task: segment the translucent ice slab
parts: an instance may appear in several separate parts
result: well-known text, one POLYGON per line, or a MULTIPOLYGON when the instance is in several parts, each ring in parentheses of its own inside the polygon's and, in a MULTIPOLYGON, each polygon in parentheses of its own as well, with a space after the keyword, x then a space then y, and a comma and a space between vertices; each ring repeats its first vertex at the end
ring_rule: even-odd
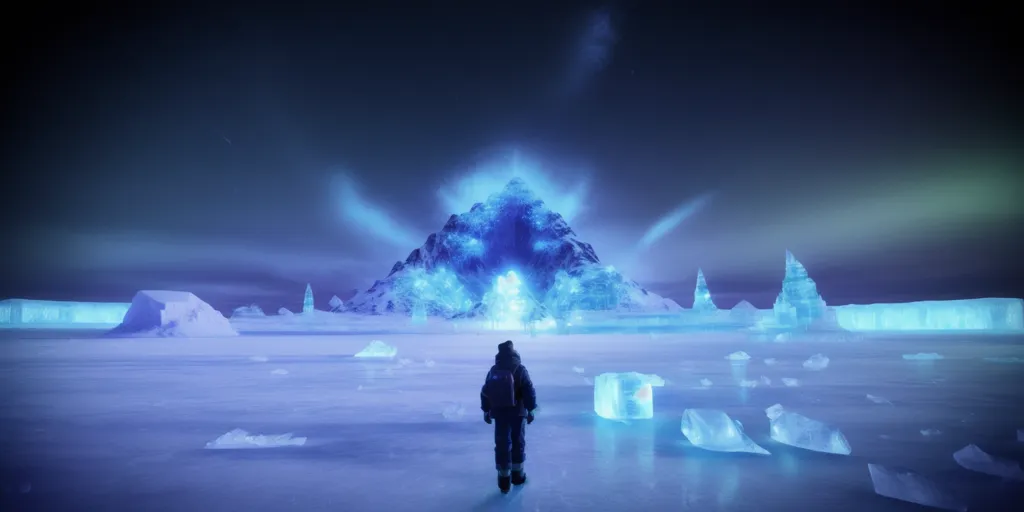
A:
POLYGON ((26 328, 44 326, 49 328, 66 326, 72 327, 93 325, 107 327, 121 323, 130 307, 130 303, 100 303, 14 299, 0 301, 0 326, 26 328))
POLYGON ((373 340, 369 345, 359 352, 354 355, 354 357, 361 358, 394 358, 397 354, 397 349, 379 340, 373 340))
POLYGON ((686 409, 683 414, 681 424, 681 430, 684 436, 695 446, 709 451, 728 452, 738 452, 770 455, 768 451, 758 445, 744 434, 741 424, 731 418, 723 411, 711 409, 686 409))
POLYGON ((928 301, 894 304, 847 305, 835 307, 836 318, 840 327, 853 331, 921 331, 944 330, 997 331, 1017 331, 1024 330, 1024 302, 1020 299, 992 298, 943 301, 928 301))
POLYGON ((792 446, 818 452, 846 455, 851 453, 850 445, 843 434, 837 429, 819 421, 811 419, 796 413, 786 411, 779 403, 766 409, 766 414, 770 420, 770 428, 771 438, 778 442, 792 446))
POLYGON ((1017 462, 1007 459, 990 455, 974 444, 970 444, 953 454, 953 458, 961 467, 973 471, 1003 478, 1007 480, 1024 480, 1024 473, 1017 462))
POLYGON ((882 496, 925 506, 954 511, 964 512, 968 509, 965 504, 934 482, 924 476, 909 470, 885 467, 877 464, 867 464, 875 493, 882 496))
POLYGON ((651 419, 654 413, 653 398, 653 386, 664 386, 664 380, 656 375, 628 372, 626 373, 605 373, 597 376, 594 380, 594 410, 601 418, 616 420, 651 419))

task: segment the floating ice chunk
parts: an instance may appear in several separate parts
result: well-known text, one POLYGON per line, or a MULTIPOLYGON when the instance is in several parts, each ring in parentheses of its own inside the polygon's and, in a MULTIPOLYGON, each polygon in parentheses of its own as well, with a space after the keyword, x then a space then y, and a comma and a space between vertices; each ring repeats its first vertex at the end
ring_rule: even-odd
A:
POLYGON ((851 453, 850 445, 843 434, 837 429, 819 421, 808 418, 799 414, 787 411, 778 403, 765 410, 771 424, 770 431, 772 439, 781 443, 796 447, 819 452, 846 455, 851 453))
POLYGON ((411 359, 406 358, 402 358, 398 360, 398 366, 401 367, 411 366, 413 364, 413 360, 411 359))
POLYGON ((943 356, 937 353, 918 353, 914 354, 903 354, 902 358, 905 360, 926 361, 930 361, 939 360, 943 359, 943 356))
POLYGON ((304 437, 295 437, 290 433, 278 435, 253 435, 244 430, 239 429, 235 429, 227 433, 210 442, 205 445, 205 449, 234 449, 267 448, 294 446, 303 446, 308 438, 304 437))
POLYGON ((579 374, 583 374, 584 372, 584 368, 575 366, 573 366, 572 369, 572 371, 579 374))
POLYGON ((424 361, 425 366, 429 367, 433 367, 436 365, 435 361, 431 359, 428 359, 424 361))
POLYGON ((742 426, 739 422, 732 419, 723 411, 710 409, 686 409, 683 413, 681 424, 681 433, 696 447, 711 451, 726 452, 739 452, 769 455, 770 453, 744 434, 742 426))
POLYGON ((953 454, 953 458, 958 464, 966 469, 977 472, 999 477, 1008 480, 1024 480, 1024 473, 1018 463, 1004 458, 992 456, 973 444, 970 444, 953 454))
POLYGON ((1024 359, 1016 357, 987 357, 982 359, 987 362, 1007 364, 1015 364, 1024 363, 1024 359))
POLYGON ((397 354, 397 349, 379 340, 374 340, 362 350, 354 355, 354 357, 361 358, 394 358, 397 354))
POLYGON ((228 319, 208 304, 189 292, 158 290, 137 291, 122 322, 107 334, 111 336, 170 337, 221 337, 238 336, 228 319))
POLYGON ((294 314, 289 309, 282 307, 278 309, 278 315, 281 316, 291 316, 294 314))
POLYGON ((752 358, 748 354, 742 351, 739 351, 732 353, 724 358, 732 361, 748 361, 752 358))
POLYGON ((775 336, 774 340, 777 342, 783 342, 788 341, 792 338, 791 337, 790 333, 780 333, 775 336))
POLYGON ((942 433, 941 431, 936 429, 930 428, 926 429, 924 429, 920 430, 921 435, 927 437, 931 437, 941 435, 942 433))
POLYGON ((739 385, 742 387, 747 388, 756 388, 758 385, 758 381, 754 380, 744 379, 739 381, 739 385))
POLYGON ((915 472, 904 469, 891 468, 876 464, 867 464, 875 493, 884 497, 950 511, 967 512, 967 507, 961 501, 931 480, 915 472))
POLYGON ((459 419, 465 415, 465 407, 460 403, 448 403, 444 408, 441 413, 444 418, 448 420, 455 420, 459 419))
POLYGON ((792 378, 781 378, 781 380, 786 387, 799 387, 800 383, 798 379, 792 378))
POLYGON ((877 404, 885 404, 892 405, 891 401, 883 397, 870 394, 866 394, 866 398, 870 401, 877 404))
POLYGON ((821 354, 815 354, 803 363, 803 368, 814 371, 819 371, 824 369, 828 367, 830 361, 828 357, 821 354))
POLYGON ((702 378, 699 383, 699 386, 697 386, 697 389, 708 389, 712 387, 713 383, 710 379, 704 378, 702 378))
POLYGON ((594 385, 594 410, 600 417, 615 420, 648 419, 652 418, 654 413, 653 398, 653 386, 664 386, 664 380, 656 375, 643 374, 635 372, 625 373, 605 373, 597 376, 594 385))
POLYGON ((269 358, 265 356, 251 356, 248 360, 255 362, 268 362, 269 358))
POLYGON ((286 375, 290 372, 284 369, 275 369, 270 372, 271 374, 276 375, 286 375))
POLYGON ((765 376, 761 376, 760 383, 765 386, 770 386, 771 384, 771 379, 765 376))
POLYGON ((763 360, 764 364, 769 366, 773 366, 777 364, 777 360, 773 358, 768 358, 763 360))

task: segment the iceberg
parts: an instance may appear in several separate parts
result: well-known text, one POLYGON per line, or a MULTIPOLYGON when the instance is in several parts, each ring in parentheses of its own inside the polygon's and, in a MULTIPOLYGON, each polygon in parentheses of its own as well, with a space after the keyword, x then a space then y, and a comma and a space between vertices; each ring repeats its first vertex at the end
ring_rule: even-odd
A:
POLYGON ((289 316, 293 315, 293 312, 286 308, 282 307, 278 310, 277 314, 280 316, 289 316))
POLYGON ((240 449, 269 448, 295 446, 303 446, 308 438, 302 437, 293 437, 292 433, 277 435, 253 435, 242 429, 235 429, 204 445, 206 449, 240 449))
POLYGON ((803 367, 808 370, 817 371, 823 370, 828 367, 830 361, 828 357, 821 354, 815 354, 803 363, 803 367))
POLYGON ((825 316, 827 307, 825 302, 818 293, 814 280, 810 278, 806 269, 793 255, 790 251, 786 251, 786 260, 785 275, 781 290, 773 307, 777 323, 782 326, 797 327, 808 326, 825 316))
POLYGON ((931 331, 938 330, 961 331, 1024 331, 1024 300, 1008 298, 982 298, 976 299, 941 301, 926 301, 890 304, 847 305, 834 307, 836 319, 840 328, 851 331, 931 331))
POLYGON ((1024 473, 1017 462, 1007 459, 990 455, 971 443, 953 454, 954 460, 962 467, 969 470, 1002 478, 1006 480, 1024 480, 1024 473))
POLYGON ((397 349, 379 340, 374 340, 362 350, 354 355, 354 357, 361 358, 394 358, 397 354, 397 349))
POLYGON ((346 307, 344 302, 336 295, 330 299, 328 305, 331 312, 342 312, 346 311, 346 307))
POLYGON ((128 311, 120 325, 109 331, 108 335, 115 336, 167 337, 225 337, 238 335, 229 322, 220 312, 191 293, 178 291, 149 290, 137 292, 128 311))
POLYGON ((246 306, 242 306, 234 309, 230 318, 251 318, 264 317, 265 315, 262 309, 257 304, 253 304, 246 306))
POLYGON ((7 299, 0 302, 0 327, 28 328, 39 327, 51 328, 68 327, 76 328, 89 327, 109 328, 118 324, 122 321, 130 307, 130 303, 108 303, 7 299))
POLYGON ((307 284, 304 295, 302 314, 312 314, 314 310, 314 299, 312 290, 310 284, 307 284))
POLYGON ((876 464, 867 464, 874 491, 878 495, 889 498, 950 511, 967 512, 967 506, 961 501, 931 480, 919 474, 909 470, 888 467, 876 464))
POLYGON ((770 431, 772 439, 781 443, 800 448, 819 452, 843 455, 849 455, 851 451, 850 445, 843 434, 837 429, 820 422, 792 412, 786 411, 779 403, 766 409, 766 414, 770 421, 770 431))
POLYGON ((719 310, 712 300, 704 275, 701 269, 698 269, 697 279, 694 294, 694 301, 692 309, 696 311, 706 312, 713 311, 719 310))
POLYGON ((925 361, 929 361, 940 360, 944 359, 942 355, 935 353, 918 353, 914 354, 903 354, 902 357, 904 360, 925 361))
POLYGON ((736 304, 729 312, 729 317, 731 321, 743 325, 753 325, 763 318, 763 313, 749 302, 744 300, 736 304))
POLYGON ((626 373, 605 373, 597 376, 594 380, 594 409, 596 414, 604 419, 619 420, 650 419, 654 416, 653 393, 653 386, 664 386, 664 380, 656 375, 628 372, 626 373))
POLYGON ((742 351, 737 351, 726 356, 725 359, 732 361, 742 362, 749 361, 751 357, 746 353, 742 351))
POLYGON ((724 411, 709 409, 686 409, 683 413, 681 424, 681 431, 688 441, 696 447, 710 451, 725 452, 737 452, 770 455, 770 453, 750 439, 743 431, 742 425, 737 421, 732 419, 724 411))

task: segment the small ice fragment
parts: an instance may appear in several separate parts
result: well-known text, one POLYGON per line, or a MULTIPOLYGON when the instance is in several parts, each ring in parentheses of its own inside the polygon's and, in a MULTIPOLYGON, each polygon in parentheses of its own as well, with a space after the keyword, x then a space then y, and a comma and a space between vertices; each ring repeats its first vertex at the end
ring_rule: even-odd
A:
POLYGON ((758 381, 754 380, 742 379, 744 380, 739 381, 739 385, 742 387, 747 388, 756 388, 758 384, 758 381))
POLYGON ((829 358, 821 354, 815 354, 803 363, 803 368, 814 371, 819 371, 824 369, 828 367, 829 363, 829 358))
POLYGON ((844 435, 836 428, 819 421, 808 418, 799 414, 787 411, 778 403, 766 409, 766 414, 770 420, 770 431, 772 439, 781 443, 796 447, 819 452, 843 455, 848 455, 852 452, 850 446, 844 435))
POLYGON ((445 419, 450 420, 455 420, 459 419, 464 416, 465 412, 464 406, 460 403, 448 403, 442 411, 442 415, 445 419))
POLYGON ((931 480, 919 474, 909 470, 896 468, 891 468, 876 464, 867 464, 875 493, 884 497, 940 509, 961 512, 967 512, 967 507, 961 501, 931 480))
POLYGON ((781 380, 786 387, 799 387, 800 383, 798 379, 794 378, 781 378, 781 380))
POLYGON ((710 409, 686 409, 683 414, 680 428, 684 436, 695 446, 706 450, 724 452, 739 452, 769 455, 768 451, 758 445, 744 434, 742 425, 732 419, 723 411, 710 409))
POLYGON ((941 431, 936 429, 930 428, 926 429, 924 429, 920 430, 921 435, 927 437, 931 437, 941 435, 942 433, 941 431))
POLYGON ((397 354, 397 349, 379 340, 374 340, 362 350, 354 355, 354 357, 361 358, 394 358, 397 354))
POLYGON ((362 391, 364 389, 363 385, 358 385, 357 387, 357 391, 362 391))
POLYGON ((700 381, 700 388, 709 388, 714 384, 711 380, 706 378, 702 378, 700 381))
POLYGON ((733 361, 748 361, 751 357, 746 353, 742 351, 739 351, 732 353, 724 358, 733 361))
POLYGON ((286 375, 290 372, 284 369, 275 369, 270 372, 271 374, 276 375, 286 375))
POLYGON ((877 404, 885 404, 892 405, 892 403, 887 399, 883 397, 870 394, 866 394, 866 398, 870 401, 877 404))
POLYGON ((265 356, 251 356, 249 359, 254 362, 268 362, 269 358, 265 356))
POLYGON ((425 366, 430 367, 434 367, 436 363, 435 362, 435 361, 431 359, 428 359, 424 361, 425 366))
POLYGON ((970 444, 953 454, 953 458, 958 464, 966 469, 977 472, 999 477, 1008 480, 1024 480, 1024 473, 1018 463, 1004 458, 992 456, 973 444, 970 444))
POLYGON ((1016 357, 987 357, 982 359, 987 362, 1009 364, 1024 363, 1024 359, 1016 357))
POLYGON ((925 361, 930 361, 939 360, 943 359, 943 356, 937 353, 918 353, 914 354, 903 354, 902 357, 904 360, 925 361))
POLYGON ((765 376, 762 376, 760 380, 761 385, 770 386, 771 384, 771 379, 765 376))
POLYGON ((774 358, 768 358, 763 360, 764 364, 769 366, 773 366, 777 364, 777 360, 774 358))
POLYGON ((664 386, 664 380, 656 375, 632 372, 606 373, 597 376, 594 386, 594 410, 601 418, 616 420, 624 420, 647 419, 653 418, 654 411, 653 398, 653 386, 664 386))
POLYGON ((406 358, 402 358, 398 360, 398 363, 399 367, 404 367, 409 366, 413 364, 413 360, 411 359, 406 358))
POLYGON ((583 374, 584 372, 584 368, 575 366, 573 366, 572 369, 572 371, 579 374, 583 374))
POLYGON ((305 444, 307 438, 303 437, 295 437, 290 433, 278 435, 254 435, 240 429, 235 429, 206 444, 205 449, 236 449, 259 448, 267 448, 293 446, 301 446, 305 444))
POLYGON ((783 342, 788 341, 792 338, 791 337, 790 333, 780 333, 775 336, 774 340, 777 342, 783 342))

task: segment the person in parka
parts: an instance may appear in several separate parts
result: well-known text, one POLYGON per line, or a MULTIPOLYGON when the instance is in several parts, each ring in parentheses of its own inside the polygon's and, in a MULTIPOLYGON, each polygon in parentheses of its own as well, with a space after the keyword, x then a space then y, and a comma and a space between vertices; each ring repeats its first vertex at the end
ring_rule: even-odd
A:
POLYGON ((484 422, 494 425, 495 453, 495 461, 498 474, 498 486, 502 493, 508 493, 512 485, 522 485, 527 480, 524 468, 526 443, 525 439, 526 425, 534 421, 534 411, 537 407, 535 389, 528 371, 521 361, 521 355, 513 348, 513 342, 509 340, 499 344, 494 364, 489 371, 484 385, 481 391, 481 408, 484 414, 484 422))

